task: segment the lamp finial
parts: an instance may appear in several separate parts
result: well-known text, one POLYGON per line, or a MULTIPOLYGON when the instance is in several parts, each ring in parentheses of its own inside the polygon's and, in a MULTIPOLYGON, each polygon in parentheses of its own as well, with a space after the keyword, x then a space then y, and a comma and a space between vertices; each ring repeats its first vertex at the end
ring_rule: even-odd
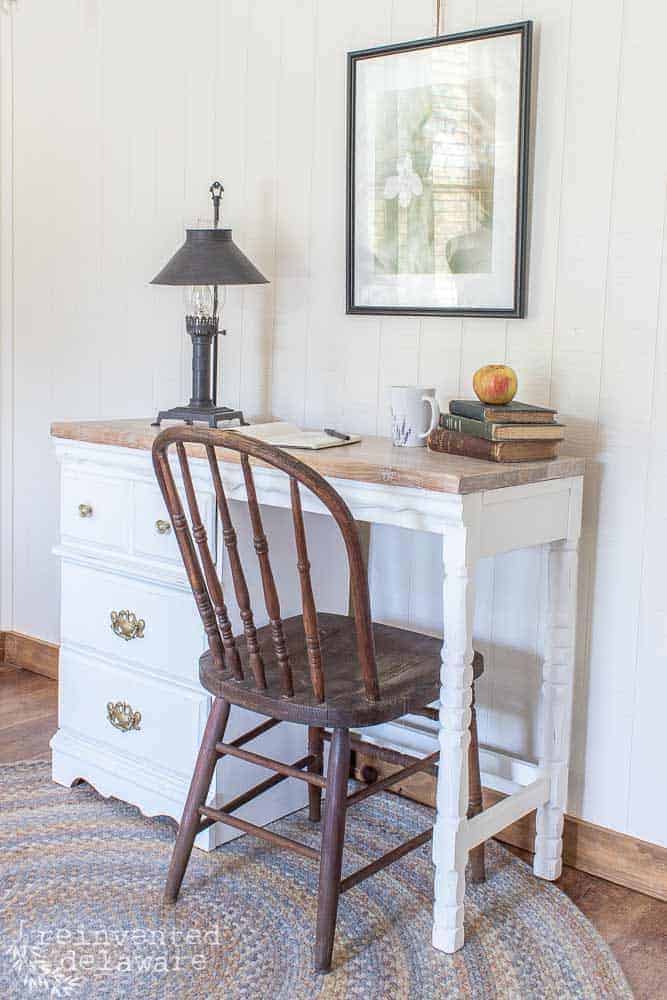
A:
POLYGON ((220 181, 214 181, 211 185, 209 189, 212 199, 214 207, 214 228, 217 228, 219 223, 220 204, 224 188, 220 181))

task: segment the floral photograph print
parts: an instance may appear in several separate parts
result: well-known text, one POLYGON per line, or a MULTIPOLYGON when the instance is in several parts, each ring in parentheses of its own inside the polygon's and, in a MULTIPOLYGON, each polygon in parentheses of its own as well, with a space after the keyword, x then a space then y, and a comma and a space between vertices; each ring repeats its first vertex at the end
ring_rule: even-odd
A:
POLYGON ((347 312, 360 313, 523 316, 525 305, 525 263, 531 22, 349 53, 347 312))

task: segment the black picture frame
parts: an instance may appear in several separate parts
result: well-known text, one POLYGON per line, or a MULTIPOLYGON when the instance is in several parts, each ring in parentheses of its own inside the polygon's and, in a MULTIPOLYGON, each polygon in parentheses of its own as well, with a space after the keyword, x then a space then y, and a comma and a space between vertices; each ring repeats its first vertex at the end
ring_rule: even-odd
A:
POLYGON ((355 51, 348 53, 347 74, 347 187, 346 210, 346 314, 362 315, 460 316, 518 318, 525 317, 527 293, 528 205, 529 177, 532 51, 533 21, 526 21, 355 51), (359 305, 355 301, 355 224, 356 142, 356 70, 360 61, 403 52, 462 43, 510 34, 520 35, 518 150, 515 222, 514 271, 514 293, 512 306, 507 308, 466 306, 457 307, 359 305))

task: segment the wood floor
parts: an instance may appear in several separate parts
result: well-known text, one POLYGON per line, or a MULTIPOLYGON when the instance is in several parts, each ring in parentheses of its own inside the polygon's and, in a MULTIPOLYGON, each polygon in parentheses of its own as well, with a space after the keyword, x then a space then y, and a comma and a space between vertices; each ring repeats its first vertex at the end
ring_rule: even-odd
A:
POLYGON ((0 664, 0 764, 49 755, 49 742, 57 727, 57 682, 39 674, 0 664))
MULTIPOLYGON (((667 904, 567 867, 558 884, 590 920, 610 946, 620 963, 638 1000, 667 1000, 667 904)), ((0 763, 48 756, 50 739, 57 726, 57 687, 55 682, 37 674, 7 666, 0 666, 0 763)), ((528 859, 526 852, 515 850, 516 854, 528 859)))

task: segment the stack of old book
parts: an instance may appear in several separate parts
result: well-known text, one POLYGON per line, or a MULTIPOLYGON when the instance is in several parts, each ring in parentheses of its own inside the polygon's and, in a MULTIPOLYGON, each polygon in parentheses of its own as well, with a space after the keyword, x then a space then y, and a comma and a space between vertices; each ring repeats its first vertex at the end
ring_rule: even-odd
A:
POLYGON ((515 401, 504 405, 491 405, 475 400, 451 400, 448 413, 441 414, 439 424, 429 435, 428 446, 431 450, 499 462, 537 461, 556 458, 564 434, 564 426, 556 422, 556 411, 515 401))

